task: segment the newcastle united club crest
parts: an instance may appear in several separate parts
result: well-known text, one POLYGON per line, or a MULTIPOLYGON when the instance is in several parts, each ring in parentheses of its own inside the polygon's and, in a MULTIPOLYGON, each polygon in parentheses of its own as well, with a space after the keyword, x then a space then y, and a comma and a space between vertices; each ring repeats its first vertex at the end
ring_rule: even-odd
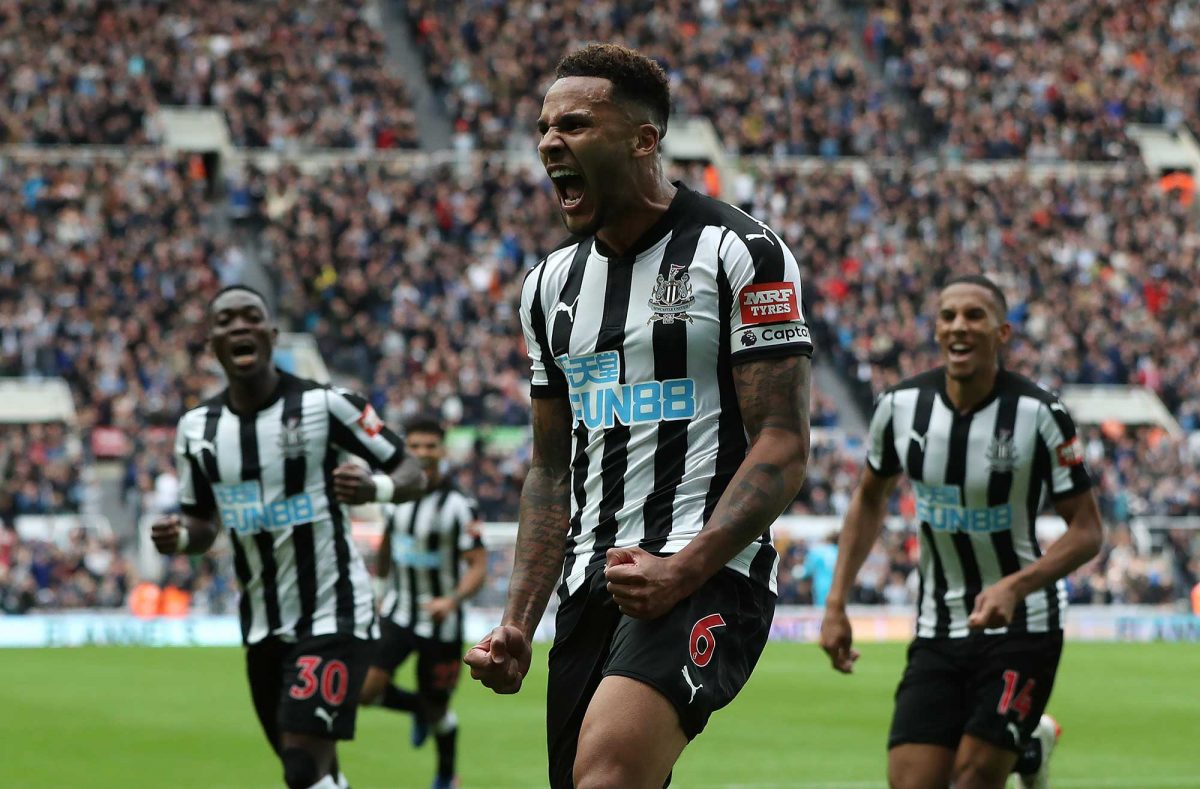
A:
POLYGON ((306 445, 299 417, 289 417, 284 423, 279 438, 279 446, 285 458, 292 459, 303 457, 306 452, 306 445))
POLYGON ((671 325, 677 320, 692 322, 692 318, 687 312, 695 303, 689 276, 684 266, 672 264, 667 275, 659 274, 653 294, 648 303, 653 313, 646 323, 661 321, 664 325, 671 325))
POLYGON ((990 470, 997 473, 1012 473, 1016 463, 1016 454, 1014 442, 1010 431, 1002 430, 992 439, 987 451, 987 456, 990 470))

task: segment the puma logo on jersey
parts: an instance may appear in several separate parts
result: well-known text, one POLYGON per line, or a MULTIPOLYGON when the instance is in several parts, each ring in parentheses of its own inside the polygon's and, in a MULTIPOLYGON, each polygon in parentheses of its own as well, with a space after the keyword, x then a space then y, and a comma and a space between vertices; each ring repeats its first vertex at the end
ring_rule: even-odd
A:
POLYGON ((215 445, 210 441, 206 439, 191 439, 188 443, 189 455, 198 456, 200 452, 207 450, 215 456, 216 452, 215 445))
POLYGON ((332 732, 332 727, 335 719, 339 713, 337 712, 330 712, 322 707, 317 707, 314 711, 314 715, 324 720, 326 723, 328 731, 332 732))
POLYGON ((580 296, 577 295, 574 301, 568 305, 567 303, 561 302, 557 304, 551 314, 551 320, 560 312, 565 312, 569 320, 573 322, 575 319, 574 312, 580 296))
POLYGON ((773 247, 774 241, 768 233, 753 233, 745 235, 745 240, 747 241, 758 238, 764 239, 768 241, 773 247))
POLYGON ((917 445, 919 449, 923 452, 925 451, 926 436, 923 434, 917 434, 913 433, 910 437, 912 442, 917 445))
POLYGON ((689 700, 689 705, 693 702, 696 694, 699 689, 703 687, 703 684, 693 684, 692 680, 688 671, 686 663, 681 670, 687 684, 691 691, 691 696, 689 700))

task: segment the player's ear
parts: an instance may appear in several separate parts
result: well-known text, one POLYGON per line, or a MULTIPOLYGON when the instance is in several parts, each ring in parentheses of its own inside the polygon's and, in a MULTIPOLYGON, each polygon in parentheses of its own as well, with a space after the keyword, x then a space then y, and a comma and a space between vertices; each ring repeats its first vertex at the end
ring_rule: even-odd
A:
POLYGON ((1008 343, 1011 338, 1013 331, 1012 324, 1006 320, 1001 323, 999 330, 999 338, 1002 344, 1008 343))
POLYGON ((634 154, 635 158, 651 156, 658 152, 661 139, 661 133, 657 126, 649 122, 640 124, 637 128, 637 134, 634 141, 634 154))

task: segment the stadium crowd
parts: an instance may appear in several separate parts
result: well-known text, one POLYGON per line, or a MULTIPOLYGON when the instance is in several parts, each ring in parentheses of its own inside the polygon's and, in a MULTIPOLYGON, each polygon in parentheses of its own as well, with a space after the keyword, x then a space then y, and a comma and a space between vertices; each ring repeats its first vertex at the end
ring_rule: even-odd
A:
POLYGON ((1123 160, 1136 152, 1125 130, 1128 123, 1153 123, 1172 127, 1197 121, 1200 68, 1196 39, 1200 32, 1200 16, 1194 4, 1183 0, 1137 3, 1120 0, 1073 0, 1051 3, 1023 0, 1001 2, 946 0, 874 0, 864 30, 864 43, 885 74, 885 81, 911 98, 924 145, 936 145, 950 159, 1123 160))
POLYGON ((882 96, 883 85, 871 76, 851 43, 849 29, 832 24, 819 0, 767 0, 751 3, 632 0, 573 0, 549 5, 536 0, 501 3, 479 0, 449 4, 428 0, 410 0, 400 3, 423 53, 429 83, 443 96, 462 148, 529 148, 540 107, 534 87, 546 83, 560 54, 589 41, 615 41, 637 48, 661 62, 670 77, 675 113, 710 117, 729 150, 744 154, 837 156, 911 152, 914 140, 902 130, 900 109, 882 96))
MULTIPOLYGON (((975 256, 987 256, 1009 293, 1018 336, 1007 361, 1052 386, 1067 382, 1138 382, 1154 387, 1194 436, 1199 401, 1193 377, 1195 318, 1185 307, 1198 287, 1185 262, 1197 242, 1173 196, 1159 194, 1152 180, 1135 175, 1097 185, 1081 180, 1035 184, 1015 176, 977 183, 949 173, 879 173, 863 184, 831 169, 802 177, 781 170, 758 173, 740 190, 743 207, 768 219, 800 254, 811 295, 810 317, 821 346, 845 370, 853 370, 865 405, 872 392, 934 362, 927 296, 946 273, 975 256), (1077 312, 1065 315, 1051 307, 1070 293, 1077 312)), ((522 274, 561 235, 538 175, 494 165, 463 173, 443 168, 394 174, 378 166, 353 165, 312 176, 290 167, 269 173, 248 170, 234 179, 248 197, 241 220, 264 240, 263 250, 279 280, 279 313, 285 327, 311 331, 332 372, 367 395, 390 420, 434 409, 452 425, 526 425, 525 364, 513 309, 522 274)), ((176 415, 220 384, 202 343, 205 295, 240 276, 246 255, 221 228, 225 201, 210 199, 206 180, 190 161, 150 160, 113 165, 9 165, 0 177, 8 231, 1 232, 0 305, 7 374, 63 375, 77 394, 82 428, 116 427, 133 440, 126 485, 135 501, 171 499, 169 429, 176 415)), ((1117 524, 1140 514, 1198 514, 1197 446, 1151 427, 1089 429, 1086 447, 1099 481, 1104 515, 1117 524)), ((862 448, 841 439, 817 444, 796 513, 840 514, 858 473, 862 448)), ((522 452, 492 457, 481 443, 464 464, 463 482, 478 494, 488 519, 512 519, 526 458, 522 452)), ((836 426, 836 407, 819 391, 814 400, 814 425, 836 426)))
POLYGON ((51 145, 74 144, 138 145, 156 142, 161 132, 152 119, 161 105, 214 106, 225 112, 233 144, 243 147, 268 147, 281 150, 305 146, 365 149, 416 148, 415 117, 406 85, 387 67, 383 39, 363 18, 368 5, 362 0, 281 0, 269 3, 249 3, 226 0, 169 4, 147 0, 113 3, 106 0, 9 0, 0 5, 0 73, 8 75, 0 94, 0 141, 51 145))

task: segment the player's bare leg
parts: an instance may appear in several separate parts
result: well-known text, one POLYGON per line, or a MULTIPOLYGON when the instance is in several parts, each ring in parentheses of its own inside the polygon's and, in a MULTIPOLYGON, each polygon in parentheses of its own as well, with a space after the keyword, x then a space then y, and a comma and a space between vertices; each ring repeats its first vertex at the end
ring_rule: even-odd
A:
POLYGON ((580 731, 574 768, 575 789, 661 789, 687 742, 674 706, 658 691, 639 681, 621 676, 608 676, 601 681, 587 709, 580 731))
POLYGON ((304 734, 289 732, 282 732, 281 737, 280 757, 284 767, 285 782, 289 789, 321 789, 337 787, 336 777, 330 774, 336 757, 336 740, 304 734))
POLYGON ((1007 779, 1016 763, 1018 754, 973 736, 964 734, 955 757, 953 784, 956 789, 1004 789, 1007 779))
POLYGON ((954 766, 955 752, 950 748, 927 744, 902 744, 888 750, 888 779, 890 789, 945 789, 949 786, 954 766))

